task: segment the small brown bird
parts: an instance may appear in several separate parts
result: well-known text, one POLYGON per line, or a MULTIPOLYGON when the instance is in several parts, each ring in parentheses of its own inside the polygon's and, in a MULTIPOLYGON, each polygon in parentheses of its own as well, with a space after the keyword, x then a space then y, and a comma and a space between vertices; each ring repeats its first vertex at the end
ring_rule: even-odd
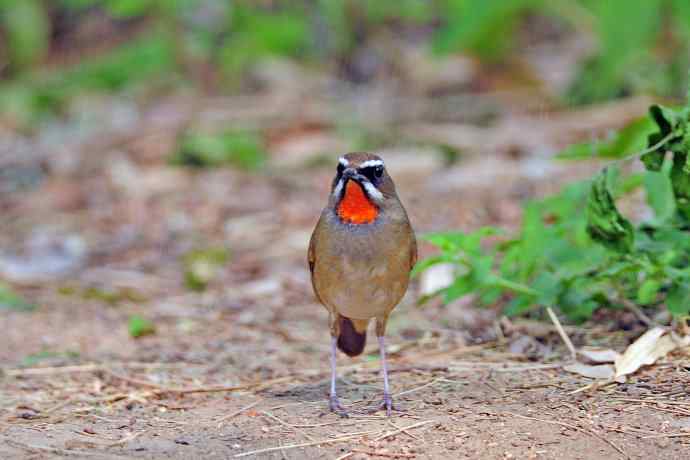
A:
POLYGON ((316 296, 328 311, 331 336, 331 371, 330 410, 344 416, 348 415, 339 402, 336 391, 336 346, 348 356, 360 355, 365 347, 367 326, 372 318, 376 318, 376 332, 379 344, 384 387, 382 406, 390 416, 393 407, 386 365, 384 336, 388 317, 404 295, 408 286, 410 272, 417 259, 416 239, 405 210, 398 198, 393 181, 388 174, 382 158, 368 153, 349 153, 340 158, 328 202, 322 213, 311 238, 308 255, 312 284, 316 296))

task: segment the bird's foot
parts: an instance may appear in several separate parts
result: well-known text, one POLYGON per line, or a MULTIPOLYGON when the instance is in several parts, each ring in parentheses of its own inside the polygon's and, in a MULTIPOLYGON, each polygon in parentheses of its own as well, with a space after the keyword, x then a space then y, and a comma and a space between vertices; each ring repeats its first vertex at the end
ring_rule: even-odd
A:
POLYGON ((340 417, 344 418, 348 418, 349 414, 341 404, 336 394, 332 394, 329 398, 329 405, 330 411, 335 413, 339 415, 340 417))
POLYGON ((405 412, 393 403, 392 396, 388 393, 384 393, 382 401, 376 406, 371 409, 371 413, 377 412, 384 409, 386 410, 386 414, 390 417, 392 415, 392 411, 401 412, 405 412))

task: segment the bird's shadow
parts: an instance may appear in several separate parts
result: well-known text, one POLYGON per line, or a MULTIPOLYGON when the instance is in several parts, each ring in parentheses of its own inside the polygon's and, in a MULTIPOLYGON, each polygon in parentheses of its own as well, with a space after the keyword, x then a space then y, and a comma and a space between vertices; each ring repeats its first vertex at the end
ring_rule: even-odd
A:
MULTIPOLYGON (((323 402, 327 404, 330 388, 330 380, 326 379, 318 382, 306 383, 293 385, 286 388, 280 388, 261 392, 266 397, 281 399, 292 402, 323 402)), ((372 400, 379 396, 380 390, 375 385, 353 383, 346 379, 338 379, 336 383, 338 396, 345 401, 353 401, 372 400)))

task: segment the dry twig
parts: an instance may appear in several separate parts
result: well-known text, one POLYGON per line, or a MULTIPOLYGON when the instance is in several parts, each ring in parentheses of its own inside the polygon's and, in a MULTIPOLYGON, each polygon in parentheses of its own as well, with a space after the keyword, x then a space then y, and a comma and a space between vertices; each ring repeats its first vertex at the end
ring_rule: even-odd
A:
POLYGON ((141 431, 139 432, 132 433, 126 436, 119 440, 113 442, 107 445, 107 447, 113 447, 123 445, 137 438, 143 434, 141 431))
POLYGON ((424 425, 435 422, 437 420, 428 420, 420 422, 404 427, 398 429, 384 434, 375 439, 374 441, 380 441, 387 438, 401 433, 414 428, 417 428, 424 425))
POLYGON ((105 364, 91 363, 79 365, 63 366, 10 369, 4 371, 5 375, 13 377, 46 376, 60 374, 86 372, 106 371, 112 368, 117 367, 133 369, 172 368, 180 368, 192 366, 194 364, 184 363, 165 363, 123 362, 121 363, 111 363, 105 364))
POLYGON ((652 435, 643 437, 643 439, 662 438, 686 437, 690 437, 690 432, 682 432, 678 433, 672 433, 664 434, 652 435))
POLYGON ((262 399, 260 399, 236 411, 225 416, 218 420, 218 427, 220 428, 222 424, 226 421, 235 417, 256 406, 257 405, 261 402, 262 402, 262 399))
POLYGON ((87 451, 72 449, 63 449, 55 447, 47 447, 28 444, 11 439, 5 439, 4 441, 7 445, 31 452, 45 454, 49 454, 63 456, 68 458, 78 456, 90 458, 119 459, 126 458, 124 457, 118 456, 111 454, 102 454, 91 450, 87 451))
POLYGON ((417 456, 413 454, 403 453, 388 453, 359 449, 352 449, 351 453, 361 453, 366 454, 371 456, 375 456, 391 458, 414 458, 417 456))
POLYGON ((569 349, 572 359, 575 360, 577 356, 576 350, 573 344, 565 331, 558 318, 553 311, 552 308, 547 306, 546 309, 548 314, 550 318, 568 349, 569 349))
POLYGON ((371 431, 367 432, 363 432, 353 433, 338 437, 329 439, 308 442, 296 444, 285 445, 240 453, 233 456, 236 458, 276 451, 283 450, 320 445, 330 444, 350 440, 364 434, 371 434, 379 432, 377 431, 371 431))

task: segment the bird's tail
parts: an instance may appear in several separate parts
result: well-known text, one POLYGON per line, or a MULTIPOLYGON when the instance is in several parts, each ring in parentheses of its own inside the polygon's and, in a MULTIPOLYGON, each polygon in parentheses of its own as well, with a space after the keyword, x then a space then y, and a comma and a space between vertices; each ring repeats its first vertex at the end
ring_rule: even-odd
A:
POLYGON ((369 320, 353 320, 344 316, 338 315, 339 327, 339 336, 337 342, 338 348, 346 354, 352 357, 361 354, 366 344, 366 332, 369 320))

